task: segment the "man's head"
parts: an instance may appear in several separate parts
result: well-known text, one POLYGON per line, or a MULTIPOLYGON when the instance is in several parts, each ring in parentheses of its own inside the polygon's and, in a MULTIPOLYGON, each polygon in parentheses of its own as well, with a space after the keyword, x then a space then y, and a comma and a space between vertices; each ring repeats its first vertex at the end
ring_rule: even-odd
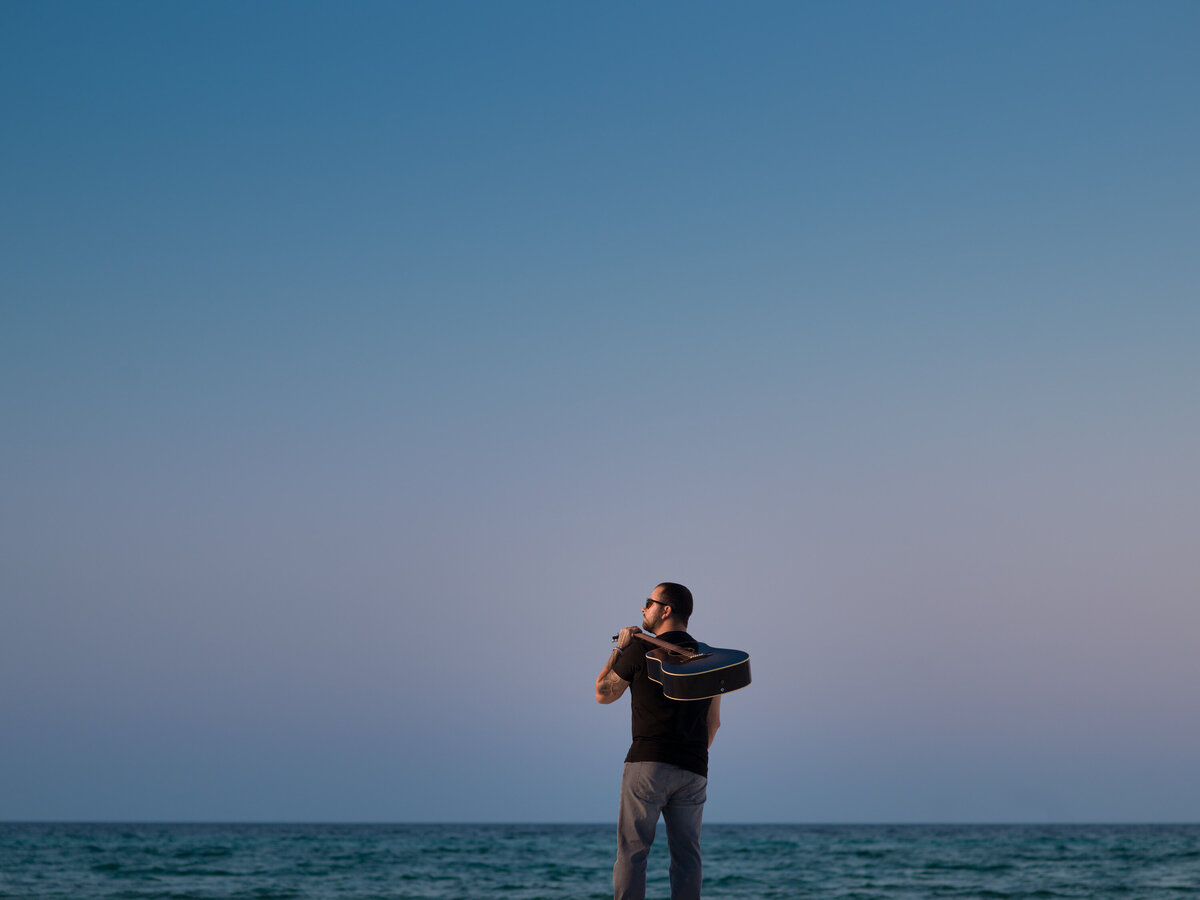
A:
POLYGON ((681 584, 667 582, 657 585, 643 607, 643 629, 653 634, 657 634, 672 630, 686 629, 693 607, 693 599, 690 590, 681 584))

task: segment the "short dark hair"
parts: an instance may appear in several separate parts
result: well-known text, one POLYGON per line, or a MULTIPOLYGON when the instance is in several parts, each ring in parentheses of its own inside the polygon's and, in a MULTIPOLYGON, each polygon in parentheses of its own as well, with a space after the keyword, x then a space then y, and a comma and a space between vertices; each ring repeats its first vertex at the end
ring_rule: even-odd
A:
POLYGON ((663 604, 671 607, 673 617, 680 620, 686 627, 693 610, 693 598, 689 588, 677 583, 665 582, 657 585, 663 604))

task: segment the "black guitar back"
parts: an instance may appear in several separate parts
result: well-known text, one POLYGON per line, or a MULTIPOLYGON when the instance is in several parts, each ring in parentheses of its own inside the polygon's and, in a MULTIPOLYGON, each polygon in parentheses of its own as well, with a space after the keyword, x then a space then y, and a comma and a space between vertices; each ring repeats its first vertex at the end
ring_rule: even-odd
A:
POLYGON ((707 699, 745 687, 751 683, 749 654, 743 651, 711 647, 699 642, 694 656, 687 658, 660 647, 646 652, 647 673, 650 678, 663 686, 664 695, 670 699, 685 701, 707 699))

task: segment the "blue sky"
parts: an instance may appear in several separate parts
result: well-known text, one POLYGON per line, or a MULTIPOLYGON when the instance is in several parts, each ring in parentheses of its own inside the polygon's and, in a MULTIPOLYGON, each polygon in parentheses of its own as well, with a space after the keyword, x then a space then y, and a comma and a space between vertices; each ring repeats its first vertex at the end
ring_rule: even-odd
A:
POLYGON ((710 821, 1197 821, 1198 655, 1200 232, 1200 10, 1192 3, 529 4, 5 4, 0 13, 0 423, 0 706, 0 819, 410 821, 607 821, 613 818, 629 710, 595 705, 590 688, 615 632, 662 579, 693 587, 698 638, 751 652, 755 684, 729 699, 711 764, 710 821))

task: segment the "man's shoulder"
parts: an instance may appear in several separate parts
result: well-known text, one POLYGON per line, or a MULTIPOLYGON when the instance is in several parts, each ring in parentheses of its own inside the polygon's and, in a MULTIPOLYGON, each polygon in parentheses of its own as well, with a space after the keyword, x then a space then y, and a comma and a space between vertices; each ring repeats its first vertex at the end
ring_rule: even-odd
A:
POLYGON ((700 643, 686 631, 682 630, 678 630, 658 635, 658 639, 677 645, 695 645, 700 643))

